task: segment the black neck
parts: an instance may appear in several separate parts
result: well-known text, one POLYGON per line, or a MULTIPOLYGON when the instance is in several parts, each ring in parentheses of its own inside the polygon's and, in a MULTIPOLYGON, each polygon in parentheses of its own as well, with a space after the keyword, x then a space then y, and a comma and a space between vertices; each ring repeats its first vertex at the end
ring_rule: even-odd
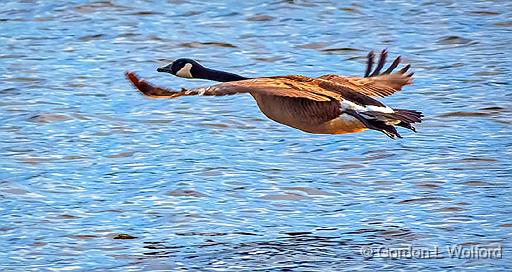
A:
POLYGON ((250 79, 239 75, 227 72, 215 70, 203 67, 201 68, 203 69, 198 69, 198 71, 193 71, 194 77, 197 78, 205 79, 222 82, 237 81, 241 80, 250 79))

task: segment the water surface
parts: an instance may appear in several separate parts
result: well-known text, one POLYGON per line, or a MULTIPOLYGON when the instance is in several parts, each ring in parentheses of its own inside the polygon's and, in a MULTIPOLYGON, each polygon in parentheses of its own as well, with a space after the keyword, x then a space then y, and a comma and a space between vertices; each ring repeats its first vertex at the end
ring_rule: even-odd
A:
POLYGON ((0 212, 0 267, 9 270, 158 270, 218 270, 337 271, 345 269, 410 270, 427 269, 508 270, 511 262, 512 199, 511 80, 512 4, 508 1, 457 2, 453 1, 372 1, 339 3, 335 1, 227 1, 215 4, 187 1, 69 1, 60 4, 49 1, 4 1, 0 8, 0 212), (150 100, 139 95, 124 78, 124 70, 132 70, 160 85, 176 88, 211 84, 205 81, 190 81, 156 73, 155 68, 181 56, 197 59, 205 65, 250 76, 297 74, 316 76, 328 73, 363 75, 367 51, 388 48, 391 56, 401 55, 415 70, 415 84, 383 101, 392 106, 422 110, 426 117, 417 134, 401 131, 404 139, 394 141, 374 130, 352 135, 311 135, 274 123, 262 115, 249 95, 222 97, 189 97, 173 100, 150 100), (428 247, 452 245, 503 245, 503 259, 420 259, 363 258, 360 247, 412 245, 428 247))

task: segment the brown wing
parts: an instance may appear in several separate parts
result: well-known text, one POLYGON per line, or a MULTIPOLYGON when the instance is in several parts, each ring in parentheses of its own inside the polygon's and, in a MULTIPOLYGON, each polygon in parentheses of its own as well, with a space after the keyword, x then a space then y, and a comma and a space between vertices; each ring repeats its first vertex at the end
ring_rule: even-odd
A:
POLYGON ((331 74, 321 76, 320 79, 328 80, 357 92, 370 96, 377 97, 383 97, 388 96, 402 89, 403 86, 412 84, 412 77, 413 73, 407 73, 407 72, 411 65, 407 65, 403 68, 395 73, 392 73, 395 68, 399 65, 401 59, 398 56, 389 67, 384 72, 380 73, 385 64, 387 54, 387 50, 382 50, 377 66, 372 73, 372 69, 374 55, 372 51, 368 55, 368 64, 364 78, 347 76, 342 76, 331 74))
POLYGON ((135 73, 127 71, 126 76, 131 82, 143 95, 156 98, 174 98, 182 96, 202 95, 209 96, 217 96, 230 95, 240 93, 249 93, 253 92, 262 94, 286 97, 309 99, 315 101, 326 101, 339 100, 340 95, 335 92, 324 89, 306 81, 302 82, 295 81, 292 77, 259 78, 239 81, 227 82, 206 87, 189 89, 184 89, 177 91, 171 89, 156 87, 144 80, 139 79, 135 73))
POLYGON ((335 74, 330 74, 319 77, 321 79, 327 80, 332 82, 343 86, 352 90, 369 96, 378 97, 383 97, 391 95, 396 92, 402 89, 403 86, 407 85, 412 84, 412 78, 407 76, 406 74, 392 74, 366 78, 343 76, 333 75, 335 74))
POLYGON ((285 78, 292 81, 297 85, 300 83, 306 84, 306 87, 311 86, 315 86, 314 91, 321 90, 325 93, 327 91, 336 95, 330 95, 337 100, 347 100, 354 103, 364 106, 369 105, 385 107, 385 105, 373 98, 361 92, 355 90, 344 85, 338 84, 330 80, 319 78, 311 78, 303 76, 297 75, 291 75, 283 77, 273 77, 277 79, 285 78))
POLYGON ((125 72, 125 74, 128 80, 133 84, 136 89, 144 95, 149 97, 156 98, 176 98, 182 96, 205 95, 215 95, 219 96, 236 94, 237 92, 232 89, 230 93, 229 90, 224 90, 224 92, 219 91, 217 92, 213 92, 203 88, 202 90, 194 89, 190 90, 182 89, 178 91, 166 88, 155 86, 145 80, 141 79, 133 72, 125 72))

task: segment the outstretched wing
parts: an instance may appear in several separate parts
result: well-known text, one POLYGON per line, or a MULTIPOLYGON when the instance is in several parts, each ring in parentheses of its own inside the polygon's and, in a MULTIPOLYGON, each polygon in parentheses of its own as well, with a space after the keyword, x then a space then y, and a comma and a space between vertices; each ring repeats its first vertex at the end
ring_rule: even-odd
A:
POLYGON ((382 74, 381 71, 385 64, 387 56, 387 50, 382 50, 379 61, 374 71, 372 73, 374 54, 372 51, 368 55, 368 65, 365 73, 365 77, 360 77, 342 76, 331 74, 321 76, 320 79, 328 80, 357 92, 370 96, 377 97, 383 97, 388 96, 402 89, 403 86, 412 84, 412 79, 413 73, 407 73, 411 65, 407 65, 395 73, 392 73, 400 63, 401 59, 398 56, 389 67, 382 74))
POLYGON ((208 88, 198 88, 189 90, 181 88, 180 92, 172 89, 159 87, 152 84, 143 79, 141 79, 133 72, 129 71, 125 73, 127 79, 133 84, 135 88, 145 96, 156 98, 176 98, 182 96, 205 95, 214 95, 218 96, 235 94, 240 92, 233 90, 218 90, 216 91, 212 90, 208 90, 208 88))
POLYGON ((208 87, 204 87, 189 89, 182 89, 179 91, 155 86, 144 80, 138 78, 136 74, 132 72, 127 72, 126 76, 136 88, 139 91, 146 96, 156 98, 176 98, 182 96, 191 96, 195 95, 216 96, 231 95, 239 93, 254 93, 286 97, 301 98, 317 101, 325 101, 340 100, 340 94, 314 85, 307 82, 298 82, 290 78, 285 77, 267 78, 260 78, 237 81, 227 82, 213 85, 208 87))

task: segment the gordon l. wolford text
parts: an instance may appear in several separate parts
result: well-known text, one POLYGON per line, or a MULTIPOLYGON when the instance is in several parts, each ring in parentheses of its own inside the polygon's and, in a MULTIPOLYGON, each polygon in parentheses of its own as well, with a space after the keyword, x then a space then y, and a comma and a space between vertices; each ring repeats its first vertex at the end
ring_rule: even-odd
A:
POLYGON ((424 259, 447 258, 470 259, 501 259, 503 256, 503 245, 495 243, 486 245, 480 244, 453 244, 444 246, 434 245, 430 247, 409 245, 397 247, 389 246, 380 246, 376 247, 368 246, 362 246, 360 249, 360 254, 365 258, 371 258, 375 257, 382 258, 398 259, 411 258, 424 259))

